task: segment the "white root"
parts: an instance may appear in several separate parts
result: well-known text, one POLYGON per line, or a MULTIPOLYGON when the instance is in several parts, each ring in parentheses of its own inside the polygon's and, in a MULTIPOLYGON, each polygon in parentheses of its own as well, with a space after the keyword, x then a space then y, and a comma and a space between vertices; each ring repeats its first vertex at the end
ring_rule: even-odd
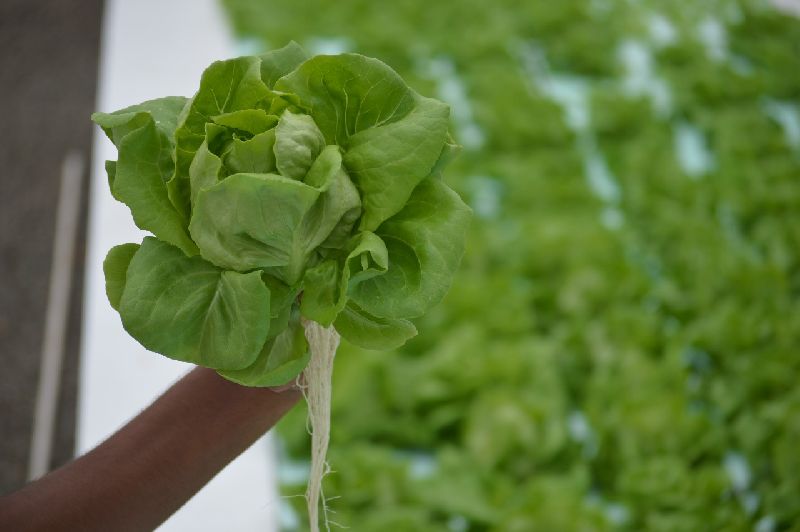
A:
POLYGON ((327 506, 322 489, 322 480, 329 470, 326 458, 330 434, 330 413, 333 365, 335 354, 341 338, 333 326, 325 327, 316 322, 303 319, 302 323, 309 346, 310 360, 303 374, 303 394, 308 406, 308 419, 312 441, 311 464, 307 488, 305 496, 307 503, 311 532, 319 532, 319 508, 321 503, 323 513, 322 515, 326 530, 330 531, 327 506))

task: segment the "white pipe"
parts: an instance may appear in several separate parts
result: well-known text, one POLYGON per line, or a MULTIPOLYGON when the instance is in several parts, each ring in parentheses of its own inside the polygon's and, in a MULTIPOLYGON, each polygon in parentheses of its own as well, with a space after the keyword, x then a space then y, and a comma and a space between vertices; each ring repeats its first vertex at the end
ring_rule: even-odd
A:
POLYGON ((79 225, 83 178, 85 171, 84 161, 80 153, 74 151, 67 154, 62 164, 60 186, 55 225, 47 307, 41 355, 40 374, 36 400, 29 458, 28 479, 36 479, 49 471, 60 387, 60 381, 69 314, 70 295, 72 284, 75 244, 79 225))

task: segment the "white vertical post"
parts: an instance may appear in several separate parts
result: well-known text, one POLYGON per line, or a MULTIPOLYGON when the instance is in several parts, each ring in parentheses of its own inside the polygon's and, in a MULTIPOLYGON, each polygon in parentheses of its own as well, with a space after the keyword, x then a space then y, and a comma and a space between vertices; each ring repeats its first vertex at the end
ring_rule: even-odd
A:
POLYGON ((69 152, 62 164, 59 193, 56 212, 48 298, 42 347, 39 380, 35 405, 29 460, 28 479, 35 479, 47 473, 50 465, 60 386, 73 273, 74 252, 80 217, 83 176, 85 172, 85 163, 80 153, 69 152))

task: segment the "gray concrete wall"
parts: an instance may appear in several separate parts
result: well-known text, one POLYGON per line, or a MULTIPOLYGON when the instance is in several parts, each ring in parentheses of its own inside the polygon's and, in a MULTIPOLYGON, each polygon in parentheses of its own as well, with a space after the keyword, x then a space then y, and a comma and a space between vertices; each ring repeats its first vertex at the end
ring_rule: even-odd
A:
MULTIPOLYGON (((12 491, 25 483, 47 299, 56 207, 61 164, 69 150, 80 151, 88 166, 92 135, 89 116, 94 107, 102 0, 3 0, 0 4, 0 494, 12 491)), ((60 465, 73 456, 75 436, 75 410, 86 219, 84 214, 76 247, 69 320, 52 466, 60 465)), ((88 180, 84 179, 83 196, 84 213, 87 202, 88 180)))

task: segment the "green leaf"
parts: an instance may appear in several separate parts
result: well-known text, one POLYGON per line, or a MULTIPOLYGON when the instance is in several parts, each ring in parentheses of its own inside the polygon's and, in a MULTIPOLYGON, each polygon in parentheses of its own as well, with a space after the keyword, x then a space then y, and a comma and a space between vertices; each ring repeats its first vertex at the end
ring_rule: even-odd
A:
POLYGON ((342 171, 342 158, 340 148, 334 145, 330 145, 325 147, 322 151, 316 158, 303 179, 305 183, 321 190, 327 190, 338 172, 342 171))
POLYGON ((388 350, 398 348, 418 333, 415 327, 410 321, 402 319, 379 318, 370 314, 362 309, 355 303, 350 301, 336 319, 334 323, 335 328, 343 338, 356 346, 373 350, 388 350))
POLYGON ((119 158, 117 162, 112 191, 113 196, 127 205, 137 226, 152 233, 160 239, 178 247, 188 255, 197 254, 197 248, 188 235, 184 218, 174 207, 168 196, 167 188, 164 181, 164 170, 161 164, 164 156, 168 157, 171 150, 169 143, 164 136, 158 132, 152 119, 148 119, 143 126, 129 133, 119 143, 119 158))
POLYGON ((116 145, 119 152, 119 161, 106 163, 112 195, 130 208, 135 222, 140 228, 151 232, 160 238, 181 248, 186 254, 194 254, 198 251, 186 233, 187 218, 173 208, 165 182, 169 180, 174 170, 173 152, 173 138, 179 115, 187 106, 188 100, 182 97, 167 97, 149 101, 111 113, 94 113, 92 118, 116 145))
POLYGON ((282 115, 276 127, 274 151, 277 169, 281 175, 295 179, 302 180, 308 172, 312 164, 325 146, 325 140, 312 118, 307 115, 293 113, 287 110, 282 115))
POLYGON ((319 187, 312 187, 301 182, 272 174, 236 174, 199 193, 189 229, 204 258, 221 267, 242 271, 260 268, 270 268, 270 273, 290 285, 299 282, 313 250, 330 239, 336 229, 338 239, 346 242, 354 218, 361 205, 357 191, 341 168, 337 147, 329 147, 319 159, 320 165, 330 169, 326 174, 327 181, 319 187), (238 205, 234 211, 229 205, 238 205))
POLYGON ((127 271, 127 281, 118 307, 124 328, 146 348, 174 359, 194 363, 216 369, 232 370, 245 368, 254 362, 263 346, 268 334, 270 307, 270 293, 262 281, 260 271, 246 274, 221 270, 199 257, 186 257, 180 250, 151 237, 146 237, 131 261, 127 271))
POLYGON ((307 270, 304 277, 303 293, 300 308, 302 315, 308 319, 326 326, 330 325, 344 306, 346 302, 346 293, 347 279, 339 261, 332 259, 328 259, 307 270))
POLYGON ((223 127, 209 122, 206 126, 206 137, 200 147, 197 151, 189 169, 191 193, 191 203, 193 207, 196 202, 197 194, 202 190, 210 187, 219 182, 222 177, 222 162, 218 155, 213 152, 209 145, 214 145, 219 143, 220 137, 227 136, 228 130, 223 127))
POLYGON ((286 329, 273 339, 268 341, 253 364, 244 369, 237 370, 219 371, 220 375, 229 380, 246 386, 265 387, 276 386, 288 383, 297 377, 307 364, 310 356, 303 328, 300 323, 299 314, 295 311, 286 329))
POLYGON ((448 132, 445 142, 439 155, 430 172, 431 176, 440 177, 445 168, 461 151, 461 146, 457 144, 448 132))
POLYGON ((103 263, 103 269, 105 277, 106 294, 111 305, 115 310, 119 310, 119 304, 126 282, 126 276, 129 265, 132 258, 141 245, 130 243, 125 243, 114 247, 110 249, 103 263))
POLYGON ((274 127, 278 122, 278 117, 270 114, 261 109, 244 109, 212 117, 213 123, 230 128, 239 130, 254 135, 264 132, 274 127))
POLYGON ((298 230, 304 218, 319 197, 319 191, 298 181, 271 174, 235 174, 214 186, 199 192, 190 227, 190 231, 200 249, 202 256, 220 267, 240 271, 267 268, 286 267, 273 272, 283 281, 290 285, 299 281, 308 251, 307 244, 298 230))
POLYGON ((196 152, 203 143, 205 136, 205 123, 212 121, 212 117, 218 117, 235 111, 252 109, 271 97, 271 93, 260 78, 261 61, 256 57, 241 57, 234 59, 214 62, 202 74, 199 90, 185 109, 175 132, 176 151, 175 156, 175 172, 169 184, 171 199, 179 210, 188 216, 190 209, 190 201, 191 189, 189 181, 189 168, 196 152))
POLYGON ((296 69, 300 64, 308 59, 308 54, 298 43, 292 41, 282 48, 270 51, 261 55, 261 76, 263 81, 268 87, 272 88, 278 79, 296 69))
POLYGON ((343 54, 332 56, 316 56, 302 63, 298 68, 275 83, 275 89, 294 94, 298 103, 310 114, 322 132, 328 144, 336 144, 346 148, 349 137, 362 130, 394 122, 411 112, 415 105, 413 93, 398 74, 379 60, 356 54, 343 54))
POLYGON ((359 283, 374 276, 384 274, 388 267, 388 257, 387 250, 382 240, 376 234, 364 232, 353 238, 349 245, 351 250, 344 260, 328 259, 307 270, 304 279, 303 295, 300 309, 304 317, 326 326, 331 324, 347 303, 347 291, 359 283))
POLYGON ((247 140, 233 139, 229 149, 224 158, 224 165, 227 174, 244 173, 273 173, 276 169, 275 157, 273 153, 273 148, 275 144, 275 129, 270 129, 247 140))
POLYGON ((363 232, 355 236, 351 244, 352 248, 347 259, 347 266, 349 281, 349 288, 353 289, 357 284, 376 276, 384 274, 388 269, 389 263, 388 251, 382 239, 373 233, 363 232))
POLYGON ((364 212, 359 226, 363 230, 374 230, 382 222, 398 212, 405 204, 414 188, 430 173, 441 153, 447 137, 449 110, 448 106, 439 101, 415 95, 415 106, 411 112, 398 121, 359 132, 350 138, 344 158, 344 165, 361 193, 364 212))
POLYGON ((292 308, 300 291, 298 286, 290 286, 271 275, 264 273, 262 276, 262 280, 270 291, 270 327, 268 339, 273 338, 285 330, 288 324, 292 308))
POLYGON ((364 211, 359 229, 372 231, 382 222, 400 210, 416 185, 430 173, 441 153, 447 137, 449 108, 441 102, 420 96, 410 89, 394 71, 380 61, 355 54, 344 54, 336 56, 317 56, 303 63, 299 68, 276 83, 276 88, 296 94, 298 104, 306 109, 321 130, 328 144, 337 144, 344 148, 344 164, 351 178, 361 193, 364 211))
POLYGON ((306 176, 306 183, 318 189, 322 194, 303 221, 300 231, 309 251, 321 246, 340 248, 348 241, 354 223, 361 211, 361 203, 358 191, 342 168, 341 155, 338 146, 327 146, 317 158, 306 176))
POLYGON ((368 313, 387 318, 408 318, 422 315, 431 307, 440 301, 447 291, 464 251, 466 229, 470 216, 470 210, 452 190, 439 180, 425 179, 415 190, 402 211, 382 224, 375 233, 385 242, 388 251, 389 267, 385 274, 373 277, 358 284, 349 296, 368 313))
POLYGON ((330 232, 325 240, 320 244, 319 248, 324 252, 328 250, 336 250, 340 249, 350 240, 355 223, 357 222, 361 212, 360 201, 356 206, 355 202, 351 209, 344 211, 339 221, 330 232))
POLYGON ((116 171, 116 161, 108 160, 104 164, 107 175, 109 187, 113 194, 113 187, 116 171))
POLYGON ((179 115, 189 101, 187 98, 179 96, 172 96, 151 100, 122 109, 109 114, 103 113, 94 113, 91 119, 101 127, 117 148, 126 134, 143 126, 147 119, 143 116, 136 116, 144 114, 150 115, 154 121, 157 129, 172 143, 179 115))

